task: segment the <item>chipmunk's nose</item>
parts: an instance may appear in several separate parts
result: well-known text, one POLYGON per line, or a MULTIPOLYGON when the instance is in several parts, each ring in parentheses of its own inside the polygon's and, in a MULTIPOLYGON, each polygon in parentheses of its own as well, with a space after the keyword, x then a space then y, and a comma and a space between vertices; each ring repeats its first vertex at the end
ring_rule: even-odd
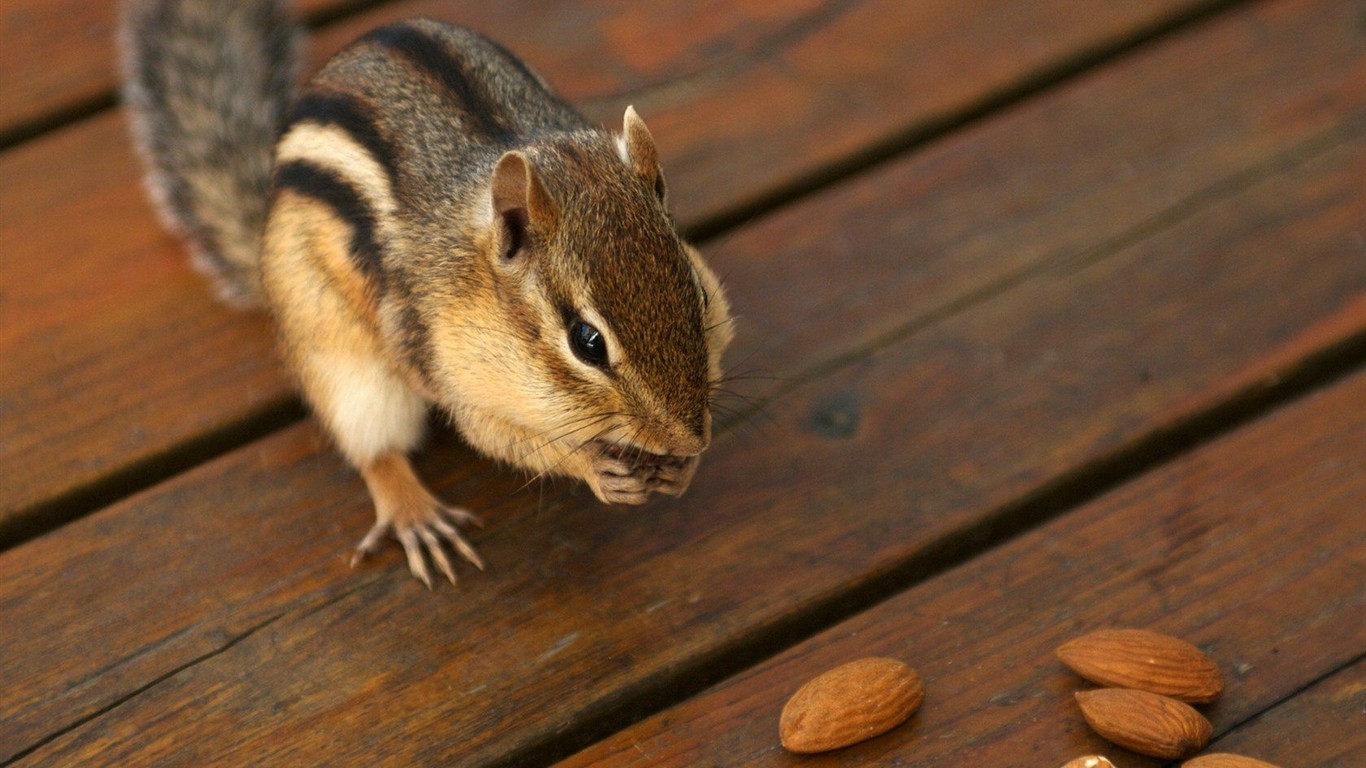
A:
POLYGON ((709 446, 711 434, 711 418, 710 413, 704 410, 699 416, 695 418, 678 432, 675 438, 675 444, 670 452, 677 456, 692 456, 700 454, 709 446))

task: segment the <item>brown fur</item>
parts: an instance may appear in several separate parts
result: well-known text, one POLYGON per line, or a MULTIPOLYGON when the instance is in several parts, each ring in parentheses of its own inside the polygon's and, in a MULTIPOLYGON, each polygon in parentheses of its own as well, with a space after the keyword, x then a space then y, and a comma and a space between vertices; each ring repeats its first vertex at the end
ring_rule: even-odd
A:
POLYGON ((339 54, 300 91, 275 151, 274 177, 257 270, 289 364, 309 401, 342 450, 366 477, 377 504, 377 523, 360 548, 369 552, 381 533, 393 532, 413 557, 415 547, 436 560, 432 539, 469 549, 445 520, 467 515, 441 506, 418 482, 405 457, 421 440, 427 404, 440 406, 479 451, 533 472, 581 477, 604 502, 641 503, 653 492, 676 494, 685 490, 710 439, 709 397, 733 330, 723 290, 698 253, 681 239, 666 208, 664 179, 653 138, 635 112, 628 108, 620 137, 591 127, 511 54, 469 30, 419 19, 375 30, 339 54), (606 365, 583 361, 568 338, 579 320, 593 325, 606 342, 606 365))

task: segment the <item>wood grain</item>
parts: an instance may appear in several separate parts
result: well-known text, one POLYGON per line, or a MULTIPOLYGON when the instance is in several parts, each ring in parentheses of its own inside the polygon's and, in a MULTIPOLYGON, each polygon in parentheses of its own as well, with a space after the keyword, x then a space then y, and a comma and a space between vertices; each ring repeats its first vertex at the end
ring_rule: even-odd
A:
MULTIPOLYGON (((965 15, 949 0, 909 5, 893 0, 860 4, 754 1, 734 4, 706 2, 608 6, 547 3, 408 3, 391 5, 323 34, 316 49, 324 54, 364 28, 395 15, 426 13, 467 21, 505 41, 574 99, 590 99, 591 114, 615 127, 625 103, 633 100, 644 110, 664 151, 673 196, 683 223, 695 224, 884 138, 940 119, 1095 48, 1207 3, 1172 0, 1151 3, 999 0, 965 15)), ((23 522, 82 511, 102 485, 134 487, 164 473, 167 458, 288 410, 289 388, 275 367, 266 325, 212 306, 174 239, 160 231, 144 202, 119 118, 107 113, 0 155, 0 238, 8 247, 0 265, 0 400, 0 459, 30 467, 0 490, 0 541, 23 522)), ((1332 42, 1310 81, 1332 91, 1358 53, 1332 42)), ((1303 131, 1319 128, 1328 106, 1305 102, 1303 131)), ((1248 161, 1233 148, 1216 175, 1248 161)), ((1273 132, 1301 127, 1277 120, 1273 132)), ((1208 182, 1194 172, 1184 177, 1194 184, 1208 182)))
MULTIPOLYGON (((854 230, 874 255, 916 252, 916 195, 894 194, 902 183, 960 185, 961 199, 991 211, 985 199, 1000 193, 999 216, 982 219, 983 245, 940 253, 936 272, 961 276, 996 256, 1026 273, 983 275, 989 289, 946 278, 917 296, 935 311, 875 338, 853 329, 870 354, 787 394, 760 438, 731 433, 714 448, 688 498, 640 509, 610 510, 551 486, 542 497, 447 440, 425 455, 423 471, 445 495, 483 511, 491 526, 474 538, 493 568, 443 597, 420 590, 393 556, 357 575, 342 565, 370 514, 360 483, 324 450, 311 428, 290 429, 0 558, 0 602, 20 625, 33 628, 0 659, 0 679, 6 683, 4 755, 24 751, 66 725, 94 718, 29 754, 30 761, 214 756, 244 763, 384 755, 395 761, 486 761, 527 750, 618 708, 660 697, 705 673, 707 664, 892 572, 929 567, 946 543, 984 532, 1000 510, 1149 437, 1291 372, 1302 360, 1360 335, 1366 324, 1366 275, 1354 231, 1366 208, 1356 191, 1366 155, 1352 124, 1281 154, 1179 206, 1151 201, 1141 183, 1124 226, 1079 203, 1066 185, 1039 195, 1004 170, 1046 168, 1036 151, 1080 169, 1123 167, 1125 156, 1068 154, 1087 115, 1147 104, 1141 83, 1192 68, 1217 84, 1221 71, 1253 71, 1257 50, 1277 61, 1293 97, 1254 77, 1259 87, 1215 101, 1196 89, 1166 143, 1198 135, 1204 108, 1248 110, 1313 93, 1289 54, 1318 19, 1337 24, 1334 4, 1290 3, 1269 5, 1151 52, 1145 61, 1097 76, 971 133, 762 221, 770 249, 767 291, 737 292, 737 302, 754 312, 782 313, 787 286, 826 282, 865 303, 870 277, 841 250, 854 230), (1071 208, 1063 254, 1037 266, 1036 238, 1008 213, 1020 202, 1046 199, 1071 208), (823 215, 860 225, 809 233, 805 225, 823 215)), ((1284 141, 1241 137, 1226 120, 1218 134, 1245 159, 1284 141)), ((745 342, 764 366, 800 368, 801 359, 764 359, 768 347, 753 335, 745 342)), ((734 241, 714 249, 726 269, 740 267, 734 241)), ((1115 205, 1093 184, 1074 193, 1115 205)), ((810 324, 811 346, 819 347, 829 326, 810 324)), ((900 307, 903 294, 888 285, 884 300, 900 307)), ((1303 122, 1327 131, 1328 116, 1303 122)))
MULTIPOLYGON (((1060 766, 1077 755, 1104 754, 1121 766, 1158 766, 1164 761, 1135 756, 1089 732, 1071 694, 1092 687, 1058 662, 1053 652, 1059 644, 1096 628, 1122 626, 1151 628, 1195 642, 1223 669, 1228 687, 1216 703, 1202 708, 1220 734, 1209 751, 1234 750, 1286 766, 1343 765, 1334 761, 1366 746, 1366 729, 1360 729, 1362 690, 1344 679, 1325 684, 1239 729, 1241 723, 1358 659, 1366 648, 1366 427, 1366 374, 1359 374, 1099 498, 1002 548, 918 586, 677 707, 662 712, 564 761, 569 766, 795 765, 800 761, 778 746, 775 723, 784 702, 806 679, 844 661, 871 655, 899 658, 917 669, 925 680, 926 700, 911 723, 872 741, 821 757, 814 765, 1017 765, 1025 754, 1033 765, 1060 766), (1318 731, 1317 747, 1304 741, 1303 727, 1318 731), (1314 704, 1336 696, 1346 699, 1327 706, 1314 704), (1261 747, 1250 732, 1261 729, 1261 747)), ((1341 677, 1362 679, 1361 669, 1341 677)))

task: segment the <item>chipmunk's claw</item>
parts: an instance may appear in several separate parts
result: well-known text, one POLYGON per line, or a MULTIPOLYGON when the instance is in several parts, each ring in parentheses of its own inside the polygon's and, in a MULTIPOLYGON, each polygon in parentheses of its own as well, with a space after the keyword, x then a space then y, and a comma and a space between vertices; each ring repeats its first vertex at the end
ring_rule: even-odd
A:
POLYGON ((443 506, 439 508, 438 513, 429 523, 434 541, 438 538, 448 543, 465 559, 481 571, 485 570, 485 564, 474 549, 457 530, 457 525, 472 525, 483 529, 483 523, 480 518, 464 509, 443 506))
POLYGON ((455 570, 446 551, 447 544, 466 560, 482 571, 486 566, 475 550, 460 533, 456 526, 462 524, 483 525, 479 518, 466 510, 436 505, 423 517, 401 521, 388 519, 377 521, 359 543, 351 559, 351 567, 356 567, 364 558, 377 552, 386 533, 392 535, 403 547, 410 571, 429 589, 434 588, 428 558, 454 586, 458 581, 455 570))
POLYGON ((422 550, 422 546, 415 531, 411 528, 402 528, 395 533, 405 552, 410 570, 428 589, 432 590, 432 583, 422 550))
POLYGON ((389 523, 381 521, 373 525, 357 546, 350 561, 350 567, 354 569, 367 557, 377 552, 382 539, 389 529, 389 523))

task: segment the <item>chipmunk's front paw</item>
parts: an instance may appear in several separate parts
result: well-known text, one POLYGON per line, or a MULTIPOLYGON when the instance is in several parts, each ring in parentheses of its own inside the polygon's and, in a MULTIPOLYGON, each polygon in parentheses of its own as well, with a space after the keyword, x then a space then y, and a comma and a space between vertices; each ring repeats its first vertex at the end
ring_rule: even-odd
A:
POLYGON ((590 485, 601 501, 610 504, 625 504, 638 505, 645 502, 650 492, 650 476, 648 471, 637 468, 612 467, 598 469, 596 476, 590 481, 590 485))
POLYGON ((429 557, 453 585, 458 581, 446 550, 450 546, 465 559, 481 570, 485 567, 481 558, 460 533, 456 526, 470 524, 482 527, 482 522, 473 514, 465 510, 446 506, 429 496, 420 504, 409 504, 397 509, 389 505, 377 505, 377 521, 357 546, 351 562, 353 568, 367 556, 376 552, 386 534, 390 534, 404 547, 410 571, 430 589, 433 585, 427 562, 429 557))
POLYGON ((642 504, 653 491, 675 496, 681 495, 689 484, 698 464, 698 457, 663 456, 622 449, 613 445, 604 444, 598 447, 592 463, 592 473, 587 479, 595 494, 605 503, 642 504))
POLYGON ((665 458, 658 466, 652 479, 652 490, 671 496, 680 496, 686 491, 699 465, 699 456, 693 456, 683 457, 671 456, 665 458))

